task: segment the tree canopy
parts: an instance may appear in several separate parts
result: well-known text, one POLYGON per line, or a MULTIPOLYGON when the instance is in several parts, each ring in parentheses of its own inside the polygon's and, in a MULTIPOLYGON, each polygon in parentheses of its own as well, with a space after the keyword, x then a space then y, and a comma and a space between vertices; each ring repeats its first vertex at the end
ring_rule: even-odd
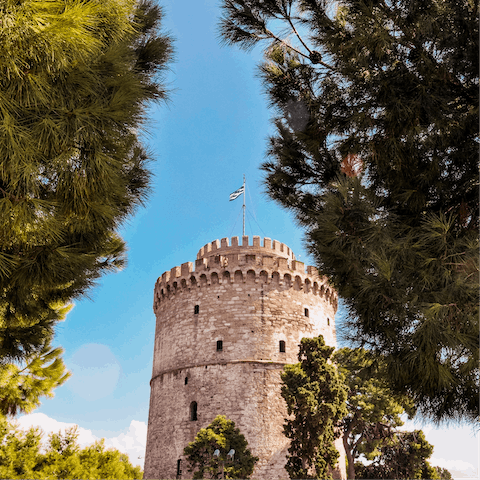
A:
POLYGON ((347 413, 345 402, 347 394, 342 377, 338 373, 336 368, 329 360, 335 348, 326 346, 322 336, 313 339, 302 338, 298 355, 299 363, 285 366, 281 377, 283 383, 281 393, 286 402, 288 416, 284 428, 285 436, 291 441, 288 451, 287 462, 285 467, 291 479, 332 479, 332 473, 338 462, 339 454, 333 442, 341 435, 337 425, 347 413))
POLYGON ((382 354, 394 389, 412 396, 420 413, 437 421, 452 419, 476 419, 479 410, 478 301, 478 227, 479 205, 478 180, 478 0, 262 0, 223 0, 220 30, 223 42, 249 49, 264 41, 266 57, 259 70, 271 105, 275 110, 275 134, 269 139, 268 160, 264 165, 268 195, 290 210, 305 229, 307 245, 321 272, 334 284, 350 313, 344 333, 348 340, 382 354))
POLYGON ((258 457, 253 456, 248 448, 248 442, 232 420, 227 419, 224 415, 219 415, 205 428, 200 429, 194 440, 185 447, 184 454, 187 458, 189 472, 193 472, 193 479, 213 478, 248 479, 252 473, 258 457), (217 451, 217 455, 213 454, 217 451))
POLYGON ((166 94, 161 75, 172 55, 171 39, 160 32, 161 9, 150 0, 97 0, 21 1, 5 0, 0 3, 0 43, 1 47, 0 82, 0 361, 21 360, 33 353, 41 351, 51 339, 56 324, 64 315, 65 306, 73 299, 84 294, 103 273, 121 268, 125 260, 125 245, 116 230, 145 199, 149 185, 148 154, 138 138, 146 122, 145 109, 148 101, 164 99, 166 94))
POLYGON ((0 419, 0 478, 18 479, 33 478, 42 480, 71 478, 80 479, 140 479, 144 476, 140 468, 132 466, 127 456, 115 449, 106 449, 103 439, 82 449, 78 444, 78 433, 76 427, 62 433, 50 434, 45 450, 41 450, 43 433, 37 428, 32 428, 25 432, 8 423, 4 419, 0 419))
POLYGON ((452 480, 453 478, 452 474, 445 468, 434 466, 436 467, 432 467, 436 470, 438 479, 445 480, 452 480))
POLYGON ((423 433, 420 429, 412 432, 397 432, 387 441, 383 442, 379 449, 379 454, 372 458, 373 462, 367 465, 360 464, 356 464, 355 468, 358 473, 358 478, 367 479, 430 479, 434 480, 451 477, 448 471, 432 467, 427 460, 433 452, 433 446, 427 442, 423 433))

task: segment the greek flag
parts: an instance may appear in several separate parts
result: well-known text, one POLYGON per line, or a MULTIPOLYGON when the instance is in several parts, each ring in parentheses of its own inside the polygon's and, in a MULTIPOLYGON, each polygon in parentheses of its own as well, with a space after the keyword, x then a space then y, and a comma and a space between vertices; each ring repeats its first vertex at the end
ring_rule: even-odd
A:
POLYGON ((244 193, 244 185, 242 185, 242 187, 230 194, 229 198, 229 202, 230 201, 234 200, 244 193))

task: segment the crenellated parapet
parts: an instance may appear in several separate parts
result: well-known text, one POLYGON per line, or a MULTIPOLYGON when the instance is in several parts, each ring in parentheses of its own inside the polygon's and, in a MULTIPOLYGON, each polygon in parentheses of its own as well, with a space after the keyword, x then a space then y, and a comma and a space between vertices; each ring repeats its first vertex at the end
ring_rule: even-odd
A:
POLYGON ((289 247, 282 243, 266 238, 261 246, 260 237, 253 236, 253 245, 249 245, 248 236, 244 236, 240 246, 237 237, 233 237, 230 243, 227 238, 207 244, 199 251, 195 264, 188 262, 167 271, 158 279, 155 286, 154 301, 155 312, 160 304, 171 297, 198 288, 207 288, 213 285, 231 285, 240 283, 267 284, 282 290, 291 289, 322 297, 333 305, 336 311, 338 299, 336 291, 329 285, 326 277, 319 276, 317 268, 312 266, 305 266, 303 262, 295 260, 295 256, 289 247))
POLYGON ((223 238, 207 244, 198 251, 197 259, 219 255, 225 255, 239 253, 248 253, 252 254, 256 253, 268 256, 271 255, 289 259, 290 260, 295 260, 295 256, 290 248, 286 245, 276 240, 272 240, 266 236, 263 240, 263 245, 259 236, 252 236, 252 244, 249 244, 249 236, 240 237, 242 241, 240 245, 239 237, 235 237, 230 238, 223 238))

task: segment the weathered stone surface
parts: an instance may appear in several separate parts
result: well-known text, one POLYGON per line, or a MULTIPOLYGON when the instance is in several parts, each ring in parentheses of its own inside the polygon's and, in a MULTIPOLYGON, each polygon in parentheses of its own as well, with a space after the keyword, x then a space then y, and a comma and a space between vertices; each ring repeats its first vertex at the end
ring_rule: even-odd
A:
MULTIPOLYGON (((222 414, 233 420, 247 439, 253 454, 261 458, 252 477, 259 480, 288 478, 284 466, 288 443, 282 432, 287 409, 280 393, 280 374, 285 364, 297 362, 298 346, 301 338, 323 335, 327 344, 336 346, 334 317, 337 306, 336 292, 317 273, 316 269, 295 261, 294 253, 284 244, 266 238, 261 247, 259 237, 254 237, 253 245, 248 247, 248 236, 242 239, 243 246, 234 236, 231 243, 226 238, 203 247, 197 256, 194 272, 190 263, 175 267, 157 280, 154 295, 154 309, 157 319, 144 478, 191 478, 183 461, 181 477, 177 477, 177 461, 183 458, 183 449, 195 436, 199 429, 208 425, 217 415, 222 414), (191 420, 191 402, 197 403, 197 420, 191 420), (280 351, 280 341, 285 342, 285 352, 280 351), (221 339, 222 351, 216 350, 221 339)), ((341 454, 337 478, 346 478, 343 446, 338 442, 337 447, 341 454)))

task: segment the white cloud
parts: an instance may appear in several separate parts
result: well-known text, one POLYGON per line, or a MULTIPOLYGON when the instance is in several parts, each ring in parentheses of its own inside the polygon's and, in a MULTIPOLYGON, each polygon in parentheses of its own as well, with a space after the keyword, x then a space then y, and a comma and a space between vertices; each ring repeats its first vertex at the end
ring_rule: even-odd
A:
MULTIPOLYGON (((114 448, 128 455, 132 464, 143 468, 146 444, 147 426, 145 422, 132 420, 128 429, 115 437, 105 438, 105 446, 108 448, 114 448)), ((43 443, 45 444, 50 433, 57 433, 71 428, 77 424, 58 421, 42 413, 34 413, 19 417, 16 422, 22 430, 27 430, 31 427, 39 427, 44 431, 43 443)), ((93 443, 101 438, 93 434, 91 430, 83 428, 79 426, 78 431, 79 434, 78 441, 82 448, 93 443)))
POLYGON ((433 445, 434 449, 433 454, 429 462, 433 465, 445 468, 450 472, 455 479, 470 478, 479 478, 479 468, 480 436, 476 430, 474 425, 466 424, 446 424, 438 426, 424 422, 420 419, 416 419, 413 421, 407 421, 402 428, 406 430, 422 429, 428 442, 433 445))
POLYGON ((145 454, 147 433, 147 424, 143 422, 132 420, 128 430, 126 433, 122 433, 116 437, 105 439, 105 445, 108 447, 112 447, 117 449, 120 451, 128 454, 132 464, 139 465, 143 468, 145 454))
MULTIPOLYGON (((42 413, 32 413, 32 414, 21 416, 16 421, 20 428, 27 431, 31 427, 39 427, 44 431, 43 443, 45 444, 48 439, 48 435, 51 433, 57 433, 61 430, 62 432, 75 426, 75 423, 60 422, 42 413)), ((93 435, 92 431, 79 427, 78 430, 79 435, 78 440, 81 447, 84 447, 91 444, 100 438, 93 435)))

